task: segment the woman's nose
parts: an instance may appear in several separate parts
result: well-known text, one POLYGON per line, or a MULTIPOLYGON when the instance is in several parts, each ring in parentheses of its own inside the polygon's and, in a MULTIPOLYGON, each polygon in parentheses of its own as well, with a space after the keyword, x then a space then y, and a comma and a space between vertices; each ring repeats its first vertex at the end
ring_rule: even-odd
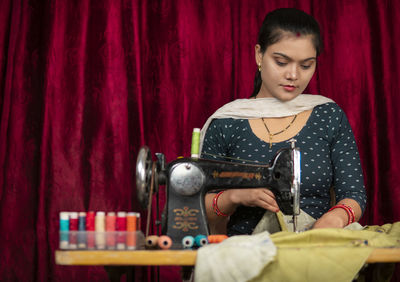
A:
POLYGON ((287 69, 286 73, 286 77, 285 78, 289 80, 297 80, 298 78, 298 71, 296 66, 291 66, 287 69))

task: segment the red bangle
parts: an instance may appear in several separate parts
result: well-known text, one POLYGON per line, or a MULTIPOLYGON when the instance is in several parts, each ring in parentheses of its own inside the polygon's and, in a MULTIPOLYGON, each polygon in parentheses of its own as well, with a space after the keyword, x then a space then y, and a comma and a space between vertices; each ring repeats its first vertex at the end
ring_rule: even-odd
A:
POLYGON ((214 213, 218 216, 222 216, 226 217, 230 215, 224 213, 219 210, 217 203, 219 196, 225 191, 221 191, 214 196, 212 205, 214 213))
POLYGON ((355 215, 354 211, 351 206, 346 205, 342 204, 340 204, 332 207, 327 211, 329 212, 333 210, 333 209, 340 208, 345 210, 348 216, 348 221, 347 225, 351 224, 351 223, 355 222, 355 215))

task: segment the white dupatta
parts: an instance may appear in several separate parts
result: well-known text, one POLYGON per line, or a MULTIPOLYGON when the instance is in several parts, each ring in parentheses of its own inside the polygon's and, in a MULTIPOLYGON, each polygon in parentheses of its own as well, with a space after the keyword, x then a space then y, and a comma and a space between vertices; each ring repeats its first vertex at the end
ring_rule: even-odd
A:
POLYGON ((294 99, 289 101, 283 102, 275 98, 270 97, 266 98, 248 99, 238 99, 226 104, 217 110, 214 114, 209 117, 201 130, 200 139, 200 151, 201 153, 206 130, 207 132, 208 127, 213 119, 229 118, 238 119, 255 119, 264 117, 269 118, 291 116, 307 110, 313 109, 315 106, 320 105, 334 101, 326 97, 319 95, 305 94, 301 94, 294 99))

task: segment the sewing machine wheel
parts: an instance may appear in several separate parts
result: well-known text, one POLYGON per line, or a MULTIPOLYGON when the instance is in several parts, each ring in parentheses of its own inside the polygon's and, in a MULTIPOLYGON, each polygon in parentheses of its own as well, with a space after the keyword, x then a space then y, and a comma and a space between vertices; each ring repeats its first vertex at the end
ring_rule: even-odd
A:
POLYGON ((152 167, 153 162, 152 161, 150 149, 146 145, 140 148, 137 159, 136 168, 136 183, 137 193, 139 201, 143 208, 147 208, 149 201, 150 187, 151 183, 152 167))

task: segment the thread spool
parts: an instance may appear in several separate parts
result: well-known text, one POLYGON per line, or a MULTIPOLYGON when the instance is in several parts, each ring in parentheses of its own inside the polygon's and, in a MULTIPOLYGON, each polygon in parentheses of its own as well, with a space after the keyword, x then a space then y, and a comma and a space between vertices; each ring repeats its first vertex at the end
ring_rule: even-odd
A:
POLYGON ((185 236, 182 240, 182 245, 184 249, 189 249, 193 247, 194 243, 194 237, 189 235, 190 236, 185 236))
POLYGON ((172 241, 170 237, 169 236, 163 235, 158 238, 158 245, 160 248, 165 250, 170 248, 172 245, 172 241))
POLYGON ((137 213, 133 212, 128 212, 127 215, 127 237, 126 239, 127 249, 131 250, 136 248, 136 240, 137 220, 137 213))
POLYGON ((195 245, 198 247, 204 246, 204 245, 208 244, 208 241, 206 236, 204 235, 198 234, 200 235, 198 235, 194 238, 195 240, 195 245))
POLYGON ((137 212, 136 214, 137 220, 137 225, 136 229, 139 230, 141 230, 141 217, 140 213, 137 212))
POLYGON ((60 249, 68 249, 69 242, 69 238, 68 234, 69 230, 69 213, 67 212, 60 212, 60 240, 59 245, 60 249))
POLYGON ((221 234, 219 235, 209 235, 208 238, 208 242, 211 243, 219 243, 228 238, 228 236, 226 235, 221 234))
POLYGON ((96 213, 95 220, 95 232, 96 230, 95 237, 96 245, 97 249, 105 249, 106 245, 105 230, 105 212, 101 211, 99 211, 96 213))
POLYGON ((116 248, 116 238, 115 234, 116 226, 116 216, 115 212, 108 212, 106 216, 106 233, 107 249, 111 249, 112 250, 116 248))
POLYGON ((153 249, 157 248, 158 244, 158 236, 154 235, 149 235, 151 236, 147 236, 145 240, 145 248, 148 249, 153 249))
POLYGON ((120 250, 124 250, 126 246, 126 228, 127 224, 126 219, 126 212, 120 211, 118 212, 117 213, 116 223, 117 239, 117 249, 120 250))
POLYGON ((194 128, 193 131, 192 135, 191 152, 191 157, 194 158, 199 158, 200 142, 200 129, 198 128, 194 128))
POLYGON ((95 212, 93 211, 89 211, 86 216, 86 225, 87 243, 87 248, 90 249, 94 249, 95 247, 95 224, 95 212))
POLYGON ((78 248, 81 249, 86 249, 87 246, 86 241, 86 228, 85 230, 86 224, 86 212, 79 212, 78 219, 78 248))
POLYGON ((69 216, 70 218, 69 227, 70 231, 69 242, 69 249, 77 249, 77 240, 78 222, 78 212, 70 212, 69 216))

